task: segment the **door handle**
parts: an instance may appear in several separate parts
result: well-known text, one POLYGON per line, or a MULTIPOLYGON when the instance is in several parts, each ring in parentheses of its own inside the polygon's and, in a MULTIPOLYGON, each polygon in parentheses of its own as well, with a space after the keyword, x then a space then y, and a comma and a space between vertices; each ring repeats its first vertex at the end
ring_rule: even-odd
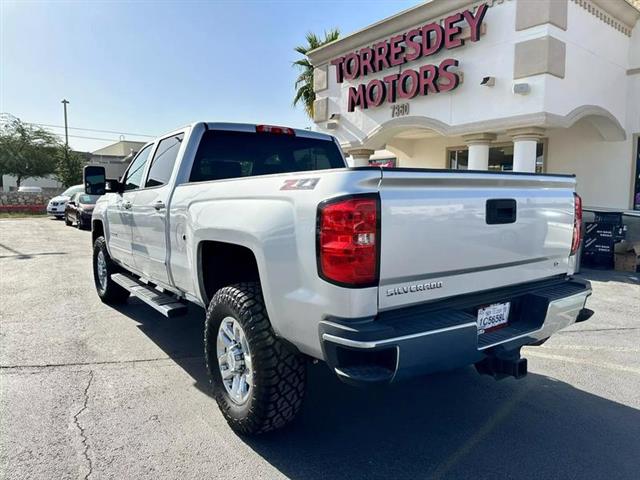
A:
POLYGON ((159 200, 154 204, 154 208, 158 211, 165 208, 166 207, 164 202, 160 200, 159 200))
POLYGON ((122 203, 123 208, 128 210, 129 209, 132 207, 132 203, 130 201, 126 201, 122 203))

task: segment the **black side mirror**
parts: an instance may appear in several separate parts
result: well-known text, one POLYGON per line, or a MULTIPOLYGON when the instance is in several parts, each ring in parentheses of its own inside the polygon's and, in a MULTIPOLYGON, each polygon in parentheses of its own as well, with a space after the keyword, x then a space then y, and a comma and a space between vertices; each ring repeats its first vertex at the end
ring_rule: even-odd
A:
POLYGON ((88 165, 84 167, 83 175, 84 179, 85 193, 92 195, 104 195, 106 190, 106 179, 105 168, 101 166, 88 165))
POLYGON ((71 200, 66 203, 69 205, 75 206, 76 205, 75 201, 71 200))

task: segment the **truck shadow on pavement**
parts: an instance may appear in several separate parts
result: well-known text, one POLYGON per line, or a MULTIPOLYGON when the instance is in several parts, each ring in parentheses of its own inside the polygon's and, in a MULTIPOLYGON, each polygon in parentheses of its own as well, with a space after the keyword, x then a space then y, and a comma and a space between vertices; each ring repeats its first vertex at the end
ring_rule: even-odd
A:
MULTIPOLYGON (((550 478, 636 478, 640 465, 640 411, 575 388, 568 384, 543 375, 532 373, 522 380, 507 379, 499 382, 478 375, 472 367, 375 390, 358 389, 342 384, 322 363, 309 366, 308 388, 304 406, 297 420, 284 430, 254 438, 243 438, 244 442, 286 477, 310 480, 334 478, 366 479, 433 478, 508 478, 527 479, 550 478)), ((119 310, 139 323, 139 328, 193 378, 195 387, 210 394, 203 356, 203 311, 192 307, 188 316, 171 320, 166 319, 135 299, 119 310)))

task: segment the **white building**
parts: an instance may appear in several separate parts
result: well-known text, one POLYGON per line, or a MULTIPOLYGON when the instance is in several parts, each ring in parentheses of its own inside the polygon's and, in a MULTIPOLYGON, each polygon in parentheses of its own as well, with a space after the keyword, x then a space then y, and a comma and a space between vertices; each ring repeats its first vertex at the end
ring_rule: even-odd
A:
POLYGON ((99 165, 105 168, 106 177, 110 179, 119 179, 124 173, 130 162, 135 155, 145 144, 145 142, 132 141, 126 140, 120 140, 120 141, 97 150, 91 153, 88 164, 93 165, 99 165))
POLYGON ((309 58, 314 67, 315 121, 319 129, 335 135, 356 166, 366 164, 372 158, 395 158, 396 167, 489 169, 577 174, 578 190, 587 206, 621 209, 640 208, 640 2, 635 0, 431 0, 310 52, 309 58))

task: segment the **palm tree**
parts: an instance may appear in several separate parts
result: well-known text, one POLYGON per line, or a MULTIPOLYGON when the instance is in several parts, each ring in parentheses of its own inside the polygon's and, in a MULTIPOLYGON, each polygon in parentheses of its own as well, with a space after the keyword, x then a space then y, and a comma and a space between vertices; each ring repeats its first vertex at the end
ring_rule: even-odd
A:
POLYGON ((301 71, 295 82, 296 93, 293 102, 294 107, 301 101, 308 116, 313 120, 313 105, 315 98, 315 93, 313 87, 313 72, 314 68, 309 61, 307 57, 307 53, 339 38, 339 31, 337 28, 324 32, 324 39, 322 40, 315 34, 311 32, 307 33, 306 37, 307 45, 295 47, 295 51, 304 56, 292 64, 301 71))

